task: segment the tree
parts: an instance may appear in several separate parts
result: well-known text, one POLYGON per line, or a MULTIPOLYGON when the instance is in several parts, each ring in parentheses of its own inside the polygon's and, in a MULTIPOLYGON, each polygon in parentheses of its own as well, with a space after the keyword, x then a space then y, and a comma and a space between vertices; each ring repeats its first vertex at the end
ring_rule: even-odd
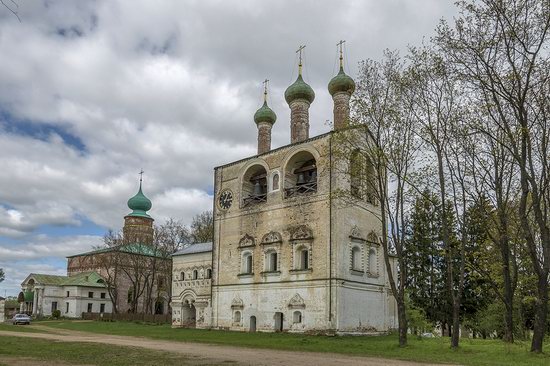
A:
POLYGON ((0 282, 3 282, 5 278, 5 274, 3 268, 0 268, 0 282))
POLYGON ((458 2, 460 13, 452 26, 443 22, 438 29, 435 41, 447 56, 459 76, 467 83, 468 91, 485 110, 490 119, 490 126, 481 132, 509 153, 518 169, 521 192, 519 200, 518 213, 522 232, 537 279, 536 309, 531 352, 542 352, 548 312, 548 298, 550 267, 550 159, 549 155, 550 125, 548 118, 550 114, 548 95, 550 88, 550 56, 548 52, 550 21, 550 2, 537 0, 484 0, 458 2))
POLYGON ((113 313, 118 313, 119 309, 118 305, 119 301, 119 286, 121 267, 123 263, 122 257, 120 252, 120 248, 123 242, 122 234, 110 231, 104 235, 103 242, 103 246, 94 249, 104 251, 104 253, 96 254, 92 253, 84 260, 94 261, 96 266, 98 267, 103 278, 113 306, 113 313))
POLYGON ((201 213, 194 216, 190 227, 190 231, 192 243, 213 242, 213 233, 214 229, 213 224, 213 215, 212 211, 205 211, 201 213))

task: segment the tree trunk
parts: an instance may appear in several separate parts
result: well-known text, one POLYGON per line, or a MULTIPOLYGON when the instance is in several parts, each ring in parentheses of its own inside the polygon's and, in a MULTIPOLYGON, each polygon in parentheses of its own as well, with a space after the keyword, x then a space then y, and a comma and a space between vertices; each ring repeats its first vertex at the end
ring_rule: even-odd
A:
POLYGON ((537 290, 538 294, 536 305, 535 317, 534 326, 533 336, 531 346, 531 352, 542 353, 544 336, 545 336, 547 314, 548 312, 548 284, 545 278, 539 277, 537 290))
MULTIPOLYGON (((451 337, 451 348, 458 348, 459 344, 460 326, 460 298, 454 298, 453 301, 453 323, 451 337)), ((456 296, 452 296, 455 297, 459 297, 460 295, 456 296)))
POLYGON ((403 347, 407 345, 407 335, 408 327, 406 315, 406 309, 404 299, 400 297, 397 301, 398 318, 399 342, 400 347, 403 347))

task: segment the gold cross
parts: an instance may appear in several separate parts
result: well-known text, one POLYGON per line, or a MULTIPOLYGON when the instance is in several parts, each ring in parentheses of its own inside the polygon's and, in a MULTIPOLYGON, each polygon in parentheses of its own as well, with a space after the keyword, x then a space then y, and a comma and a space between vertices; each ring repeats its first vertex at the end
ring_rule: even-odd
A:
POLYGON ((139 175, 140 175, 140 184, 142 181, 142 179, 144 172, 141 168, 139 175))
POLYGON ((269 80, 267 79, 266 78, 263 82, 264 86, 264 102, 268 101, 267 100, 267 92, 268 84, 269 80))
POLYGON ((341 40, 336 44, 338 48, 339 46, 340 59, 339 57, 340 63, 340 68, 344 67, 343 66, 343 50, 342 48, 343 44, 347 41, 343 40, 341 40))
POLYGON ((302 54, 303 48, 304 50, 306 46, 302 44, 296 52, 297 53, 299 53, 299 75, 301 75, 302 71, 302 54))

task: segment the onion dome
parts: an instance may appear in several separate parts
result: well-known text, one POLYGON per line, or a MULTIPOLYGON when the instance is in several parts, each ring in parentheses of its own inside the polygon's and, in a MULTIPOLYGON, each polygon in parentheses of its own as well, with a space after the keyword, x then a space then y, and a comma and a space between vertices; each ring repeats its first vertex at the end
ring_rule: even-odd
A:
POLYGON ((137 194, 128 200, 128 207, 133 211, 128 216, 146 217, 150 218, 146 211, 150 210, 152 206, 151 201, 143 194, 141 186, 141 181, 139 189, 137 194))
POLYGON ((272 124, 272 125, 276 122, 277 117, 275 113, 272 109, 268 107, 267 103, 268 102, 264 100, 262 107, 257 110, 254 115, 254 120, 256 124, 258 124, 262 122, 266 122, 272 124))
POLYGON ((296 81, 286 89, 285 94, 285 99, 289 105, 293 101, 299 99, 305 99, 311 104, 315 98, 315 94, 313 90, 303 79, 300 72, 296 81))
POLYGON ((339 72, 336 76, 331 79, 328 85, 328 89, 331 96, 338 92, 345 92, 351 95, 355 90, 355 83, 351 77, 345 74, 342 65, 339 72))

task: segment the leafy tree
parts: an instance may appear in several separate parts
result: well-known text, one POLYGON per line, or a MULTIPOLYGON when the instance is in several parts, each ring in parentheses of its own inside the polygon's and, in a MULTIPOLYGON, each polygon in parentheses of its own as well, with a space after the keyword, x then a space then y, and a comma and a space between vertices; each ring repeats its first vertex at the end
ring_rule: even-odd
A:
POLYGON ((4 281, 5 277, 5 274, 3 268, 0 268, 0 282, 4 281))
POLYGON ((213 222, 213 215, 212 211, 205 211, 201 213, 194 216, 190 227, 190 232, 191 242, 194 243, 213 242, 213 233, 214 229, 213 222))

